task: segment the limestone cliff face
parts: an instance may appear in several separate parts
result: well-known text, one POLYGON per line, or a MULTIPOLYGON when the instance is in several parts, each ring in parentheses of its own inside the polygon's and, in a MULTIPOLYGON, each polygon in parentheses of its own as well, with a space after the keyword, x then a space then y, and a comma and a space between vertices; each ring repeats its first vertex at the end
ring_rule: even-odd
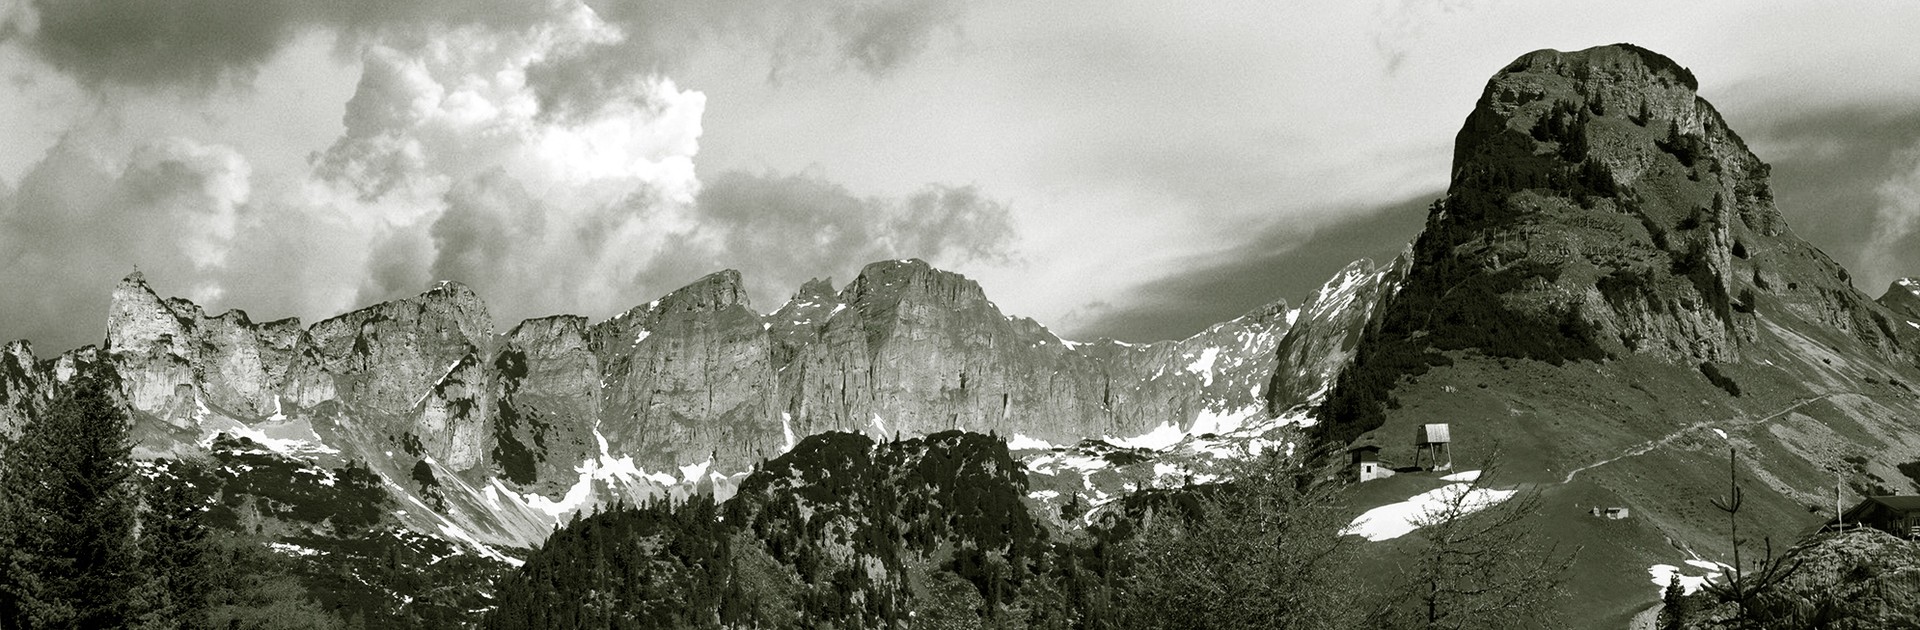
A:
POLYGON ((714 460, 742 463, 779 448, 771 345, 764 321, 750 306, 738 273, 730 270, 709 275, 692 284, 591 328, 590 343, 604 379, 600 430, 615 453, 631 453, 637 461, 656 470, 714 460))
POLYGON ((509 332, 493 362, 496 379, 497 414, 490 454, 503 479, 528 487, 543 479, 549 483, 536 489, 547 493, 559 489, 551 484, 568 477, 577 463, 591 459, 598 450, 593 432, 601 416, 602 384, 599 358, 591 351, 586 318, 575 316, 557 316, 524 321, 509 332))
POLYGON ((406 436, 424 446, 424 453, 463 471, 481 464, 489 444, 491 323, 480 300, 463 286, 444 282, 417 297, 385 303, 327 320, 305 330, 293 319, 256 324, 241 310, 208 317, 199 306, 183 299, 159 299, 136 271, 117 286, 108 318, 105 353, 120 376, 126 402, 136 412, 180 428, 191 428, 211 414, 234 418, 255 418, 281 414, 283 407, 309 408, 333 401, 347 407, 365 433, 379 439, 406 436))
POLYGON ((384 303, 318 322, 308 330, 304 345, 313 349, 339 395, 376 410, 393 414, 404 413, 418 406, 427 389, 458 368, 459 364, 486 354, 493 328, 483 302, 464 285, 443 281, 419 296, 384 303))
POLYGON ((1276 367, 1273 371, 1267 400, 1271 413, 1280 413, 1316 402, 1334 382, 1339 373, 1351 363, 1362 335, 1377 327, 1382 308, 1398 289, 1407 271, 1410 254, 1404 254, 1382 266, 1365 259, 1351 263, 1306 299, 1297 317, 1297 322, 1278 343, 1276 367))
POLYGON ((783 372, 787 413, 803 431, 843 430, 886 435, 920 435, 954 428, 1038 435, 1097 435, 1100 430, 1113 430, 1115 422, 1101 402, 1102 377, 1098 367, 1033 321, 1011 318, 1001 313, 974 282, 956 274, 937 270, 918 260, 880 262, 870 265, 827 306, 805 307, 800 303, 819 304, 819 298, 803 294, 788 311, 799 321, 808 320, 807 309, 828 311, 814 341, 800 348, 783 372))
POLYGON ((14 341, 0 349, 0 437, 17 437, 19 428, 34 414, 43 407, 47 397, 46 388, 51 381, 51 366, 37 360, 29 343, 25 341, 14 341))
POLYGON ((195 324, 191 313, 184 315, 175 311, 150 290, 138 271, 119 282, 115 290, 107 321, 106 347, 121 372, 125 396, 129 405, 138 410, 151 412, 177 406, 183 399, 191 401, 196 359, 201 359, 198 345, 188 329, 195 324))
MULTIPOLYGON (((833 429, 877 436, 922 435, 956 428, 1069 443, 1083 438, 1138 435, 1166 425, 1184 429, 1205 417, 1259 413, 1294 314, 1282 301, 1184 340, 1146 344, 1065 342, 1033 320, 1007 316, 969 279, 914 260, 875 262, 841 290, 821 279, 803 285, 792 300, 764 317, 751 308, 737 272, 721 271, 601 323, 566 315, 529 320, 496 337, 485 304, 463 285, 442 282, 417 296, 375 305, 302 327, 295 319, 255 324, 240 310, 211 317, 186 299, 160 299, 137 273, 118 286, 108 322, 108 354, 121 374, 129 406, 144 416, 184 429, 223 430, 233 422, 274 425, 289 418, 324 419, 323 439, 348 440, 365 457, 401 459, 400 471, 424 460, 482 486, 494 477, 519 490, 552 497, 575 485, 584 461, 598 469, 628 460, 643 477, 698 481, 702 471, 736 471, 782 452, 800 437, 833 429)), ((35 388, 47 367, 15 367, 0 376, 10 401, 35 388)), ((1281 384, 1297 397, 1313 394, 1326 377, 1307 375, 1281 384)), ((34 366, 24 345, 15 346, 12 364, 34 366)))

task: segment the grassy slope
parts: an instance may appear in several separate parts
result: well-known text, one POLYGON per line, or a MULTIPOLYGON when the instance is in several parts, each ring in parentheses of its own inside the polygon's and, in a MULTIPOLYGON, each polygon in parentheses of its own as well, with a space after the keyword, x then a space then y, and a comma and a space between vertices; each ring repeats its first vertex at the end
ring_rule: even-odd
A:
MULTIPOLYGON (((1787 320, 1785 327, 1762 324, 1761 341, 1747 349, 1743 362, 1722 368, 1744 391, 1736 398, 1712 384, 1696 368, 1639 358, 1551 366, 1543 363, 1457 355, 1455 361, 1395 390, 1402 404, 1377 431, 1386 459, 1409 463, 1415 424, 1445 421, 1453 426, 1456 462, 1465 470, 1497 452, 1505 483, 1539 488, 1544 498, 1539 524, 1552 540, 1580 549, 1564 611, 1572 627, 1617 628, 1658 599, 1646 569, 1653 564, 1680 564, 1694 553, 1707 560, 1732 562, 1726 517, 1707 502, 1726 493, 1728 443, 1739 450, 1747 505, 1741 515, 1742 534, 1753 542, 1742 555, 1749 560, 1767 535, 1780 547, 1831 515, 1836 466, 1847 472, 1849 505, 1876 484, 1902 494, 1917 490, 1894 466, 1920 459, 1920 400, 1909 387, 1920 387, 1920 370, 1880 362, 1851 339, 1836 334, 1809 338, 1788 331, 1818 329, 1787 320), (1591 517, 1586 510, 1595 506, 1629 506, 1633 518, 1615 522, 1591 517), (1578 473, 1569 483, 1568 472, 1608 460, 1578 473)), ((1357 509, 1398 500, 1427 486, 1384 492, 1387 486, 1419 482, 1402 480, 1363 485, 1353 495, 1357 509)), ((1413 541, 1372 543, 1375 567, 1388 570, 1413 541)), ((1768 313, 1771 322, 1786 316, 1768 313)))

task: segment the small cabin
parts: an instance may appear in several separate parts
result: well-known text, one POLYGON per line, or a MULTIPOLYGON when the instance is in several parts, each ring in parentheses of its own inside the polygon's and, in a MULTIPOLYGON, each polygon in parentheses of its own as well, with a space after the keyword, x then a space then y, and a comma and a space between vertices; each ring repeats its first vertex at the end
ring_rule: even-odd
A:
POLYGON ((1911 539, 1920 538, 1920 496, 1890 496, 1867 497, 1822 528, 1822 531, 1836 531, 1849 527, 1870 527, 1901 537, 1911 539))
POLYGON ((1423 454, 1430 463, 1426 469, 1436 471, 1450 470, 1452 466, 1449 425, 1442 423, 1419 425, 1416 429, 1416 435, 1414 440, 1415 452, 1414 465, 1419 468, 1423 454))
POLYGON ((1601 507, 1597 506, 1590 509, 1590 514, 1595 517, 1611 520, 1622 520, 1630 517, 1630 510, 1626 507, 1601 507))
POLYGON ((1379 459, 1379 453, 1381 448, 1378 444, 1364 441, 1356 444, 1348 449, 1358 482, 1363 482, 1393 476, 1396 472, 1379 459))

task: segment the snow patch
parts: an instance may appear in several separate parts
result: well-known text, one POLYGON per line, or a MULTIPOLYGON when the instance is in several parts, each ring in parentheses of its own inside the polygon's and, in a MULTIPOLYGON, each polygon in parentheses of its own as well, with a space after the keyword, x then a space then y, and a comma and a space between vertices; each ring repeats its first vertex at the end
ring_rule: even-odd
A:
POLYGON ((1006 446, 1010 450, 1050 450, 1057 447, 1055 445, 1043 440, 1015 433, 1012 439, 1007 440, 1006 446))
POLYGON ((1225 411, 1203 410, 1197 415, 1188 433, 1194 435, 1234 433, 1244 427, 1248 419, 1261 415, 1264 411, 1262 405, 1254 404, 1241 409, 1225 411))
POLYGON ((251 426, 230 418, 212 413, 201 399, 195 396, 196 411, 194 416, 197 422, 206 432, 202 440, 202 446, 209 446, 221 433, 236 438, 244 438, 283 455, 316 454, 336 454, 341 451, 325 444, 306 419, 288 420, 280 406, 279 399, 275 397, 275 412, 264 422, 251 426))
POLYGON ((1214 365, 1219 353, 1219 348, 1208 348, 1203 350, 1198 358, 1186 367, 1187 372, 1201 375, 1203 379, 1203 387, 1211 386, 1214 376, 1214 365))
POLYGON ((714 461, 711 458, 704 462, 679 467, 683 479, 688 483, 695 483, 705 476, 714 461))
POLYGON ((1413 496, 1407 500, 1374 508, 1360 515, 1342 531, 1342 535, 1357 535, 1371 541, 1382 541, 1397 538, 1413 531, 1437 516, 1458 499, 1463 516, 1498 504, 1516 494, 1518 490, 1501 490, 1485 488, 1473 489, 1468 481, 1451 484, 1413 496))
POLYGON ((277 552, 286 555, 302 557, 308 557, 323 554, 321 551, 294 544, 279 542, 270 542, 265 545, 277 552))
POLYGON ((1718 428, 1713 428, 1712 431, 1716 434, 1722 439, 1725 440, 1729 439, 1728 434, 1724 431, 1718 428))
POLYGON ((1179 427, 1167 421, 1145 434, 1127 438, 1118 438, 1108 437, 1104 438, 1107 442, 1127 448, 1142 448, 1152 450, 1162 450, 1172 447, 1186 437, 1179 427))
POLYGON ((1441 477, 1442 480, 1456 482, 1469 482, 1476 481, 1480 476, 1482 471, 1478 470, 1470 470, 1447 475, 1441 477))
POLYGON ((1703 575, 1683 575, 1679 567, 1667 564, 1656 564, 1649 567, 1648 571, 1652 582, 1657 588, 1655 596, 1662 597, 1667 589, 1677 579, 1684 593, 1690 595, 1698 592, 1708 584, 1713 582, 1722 575, 1724 568, 1719 564, 1698 560, 1689 560, 1685 563, 1703 571, 1703 575))

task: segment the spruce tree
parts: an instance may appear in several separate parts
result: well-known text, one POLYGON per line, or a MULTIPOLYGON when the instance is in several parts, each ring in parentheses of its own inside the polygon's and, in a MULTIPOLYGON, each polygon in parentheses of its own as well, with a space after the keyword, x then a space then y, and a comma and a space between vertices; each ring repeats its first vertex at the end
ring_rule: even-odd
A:
POLYGON ((138 545, 143 584, 139 592, 138 628, 190 630, 207 627, 211 593, 213 589, 210 561, 213 555, 209 529, 200 518, 207 502, 202 495, 177 475, 155 477, 146 484, 138 545))
POLYGON ((128 420, 109 392, 115 377, 103 366, 87 366, 74 375, 45 412, 28 420, 0 467, 0 501, 5 503, 0 525, 0 628, 119 628, 127 625, 129 595, 135 582, 134 521, 128 420))

